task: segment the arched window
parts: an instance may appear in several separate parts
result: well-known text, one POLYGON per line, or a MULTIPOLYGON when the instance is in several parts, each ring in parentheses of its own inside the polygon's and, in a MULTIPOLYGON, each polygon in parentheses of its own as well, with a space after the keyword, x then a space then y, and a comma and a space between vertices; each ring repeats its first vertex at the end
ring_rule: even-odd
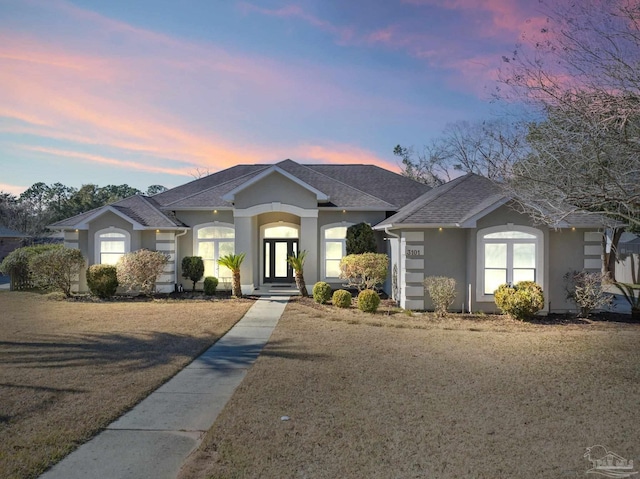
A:
POLYGON ((193 255, 202 257, 205 267, 204 277, 213 276, 219 279, 231 277, 231 272, 226 268, 218 265, 217 260, 221 257, 234 253, 235 232, 233 225, 216 223, 210 223, 197 226, 194 229, 194 242, 193 255))
POLYGON ((115 265, 122 256, 130 251, 130 235, 127 231, 115 228, 108 228, 96 232, 95 237, 95 260, 96 264, 104 264, 115 265))
POLYGON ((501 226, 484 229, 478 232, 478 293, 483 299, 492 300, 494 291, 502 284, 516 284, 522 281, 534 281, 544 288, 543 281, 543 234, 540 230, 523 226, 501 226))
POLYGON ((339 264, 341 259, 346 255, 346 237, 347 229, 350 224, 338 223, 339 224, 327 225, 322 228, 322 275, 325 280, 336 280, 339 278, 340 270, 339 264))

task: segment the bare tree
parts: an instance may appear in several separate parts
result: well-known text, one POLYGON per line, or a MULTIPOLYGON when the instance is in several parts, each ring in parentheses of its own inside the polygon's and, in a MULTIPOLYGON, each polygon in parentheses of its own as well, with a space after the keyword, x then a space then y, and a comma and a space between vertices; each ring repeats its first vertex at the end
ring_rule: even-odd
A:
POLYGON ((539 219, 553 225, 579 210, 603 214, 640 229, 640 5, 633 0, 583 1, 549 7, 546 25, 540 30, 539 38, 524 38, 523 44, 509 57, 504 57, 505 65, 501 74, 504 87, 497 95, 503 99, 523 102, 530 107, 537 121, 529 123, 527 139, 531 150, 512 166, 508 174, 511 192, 526 210, 539 219))
POLYGON ((450 180, 457 172, 478 174, 495 180, 503 180, 506 173, 510 171, 510 166, 522 156, 527 147, 523 131, 523 125, 500 120, 473 122, 461 121, 447 125, 440 136, 424 147, 422 153, 416 153, 414 149, 397 145, 393 153, 402 159, 402 174, 432 186, 437 186, 450 180))

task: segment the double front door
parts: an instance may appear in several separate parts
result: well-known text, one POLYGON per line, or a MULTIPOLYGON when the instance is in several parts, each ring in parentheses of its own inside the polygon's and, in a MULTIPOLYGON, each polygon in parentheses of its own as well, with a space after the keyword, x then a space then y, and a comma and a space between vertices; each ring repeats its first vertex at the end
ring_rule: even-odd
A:
POLYGON ((288 263, 287 258, 292 255, 296 255, 298 250, 298 239, 264 239, 263 249, 264 265, 264 283, 294 283, 294 271, 288 263))

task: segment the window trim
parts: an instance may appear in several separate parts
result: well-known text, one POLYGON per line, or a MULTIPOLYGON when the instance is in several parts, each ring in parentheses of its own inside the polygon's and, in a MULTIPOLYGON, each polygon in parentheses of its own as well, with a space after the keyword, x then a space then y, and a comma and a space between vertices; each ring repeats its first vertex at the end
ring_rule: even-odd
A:
MULTIPOLYGON (((477 247, 476 252, 476 301, 481 302, 494 302, 494 294, 489 295, 484 293, 485 267, 484 246, 489 243, 502 243, 511 244, 522 243, 527 244, 534 243, 536 248, 535 273, 536 281, 545 291, 544 258, 544 234, 542 230, 527 226, 510 224, 490 227, 478 230, 476 238, 477 247), (485 236, 496 232, 520 232, 530 234, 536 238, 530 239, 505 238, 485 240, 485 236)), ((507 266, 507 277, 509 277, 509 263, 507 266)), ((509 245, 507 253, 509 256, 509 245)), ((514 269, 511 264, 511 271, 514 269)))
POLYGON ((131 235, 129 231, 120 228, 112 227, 107 227, 109 228, 104 228, 95 232, 94 237, 94 264, 103 264, 101 261, 101 254, 102 256, 101 246, 103 241, 109 241, 100 237, 104 234, 113 233, 123 234, 125 243, 124 254, 131 252, 131 235))
MULTIPOLYGON (((320 229, 321 270, 321 277, 323 281, 328 282, 337 282, 341 280, 337 277, 327 277, 326 272, 326 241, 325 234, 326 230, 337 227, 349 227, 355 224, 355 223, 345 221, 333 223, 323 225, 320 229)), ((345 234, 343 253, 343 258, 346 254, 346 236, 345 234)))
MULTIPOLYGON (((231 238, 221 238, 199 239, 198 234, 199 230, 211 227, 220 227, 229 228, 234 231, 233 244, 235 254, 235 225, 232 223, 227 223, 218 221, 199 224, 194 226, 192 232, 192 256, 202 256, 199 252, 199 242, 209 242, 214 243, 214 254, 220 250, 215 245, 221 241, 231 242, 231 238)), ((219 270, 217 278, 221 283, 223 278, 230 281, 232 277, 219 277, 219 270)), ((214 256, 214 269, 217 269, 217 260, 214 256)))

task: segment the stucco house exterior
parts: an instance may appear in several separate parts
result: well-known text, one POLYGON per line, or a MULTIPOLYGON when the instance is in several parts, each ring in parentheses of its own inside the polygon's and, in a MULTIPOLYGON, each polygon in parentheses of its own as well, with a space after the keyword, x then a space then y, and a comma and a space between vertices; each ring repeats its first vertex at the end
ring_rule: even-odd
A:
MULTIPOLYGON (((295 282, 285 257, 294 252, 306 249, 305 278, 309 285, 321 280, 337 288, 341 286, 338 264, 345 250, 346 227, 362 222, 370 223, 377 232, 378 251, 389 253, 391 259, 390 276, 384 288, 406 309, 429 309, 431 305, 421 285, 426 276, 439 275, 454 277, 459 285, 455 309, 495 311, 491 289, 501 282, 533 279, 541 284, 546 294, 546 311, 568 310, 574 307, 566 302, 562 277, 569 270, 600 269, 602 230, 598 216, 574 215, 557 229, 533 225, 529 217, 511 209, 509 199, 490 181, 475 175, 467 175, 435 189, 374 165, 303 165, 289 159, 272 165, 238 165, 153 196, 137 195, 56 223, 50 228, 64 232, 65 246, 80 249, 90 264, 115 263, 124 253, 142 248, 167 252, 171 259, 157 283, 157 291, 172 292, 175 284, 183 283, 180 267, 183 256, 201 255, 205 262, 205 273, 227 282, 231 274, 215 262, 219 257, 232 252, 247 254, 241 270, 242 293, 247 294, 265 285, 295 282)), ((83 271, 76 285, 76 290, 87 290, 83 271)))

